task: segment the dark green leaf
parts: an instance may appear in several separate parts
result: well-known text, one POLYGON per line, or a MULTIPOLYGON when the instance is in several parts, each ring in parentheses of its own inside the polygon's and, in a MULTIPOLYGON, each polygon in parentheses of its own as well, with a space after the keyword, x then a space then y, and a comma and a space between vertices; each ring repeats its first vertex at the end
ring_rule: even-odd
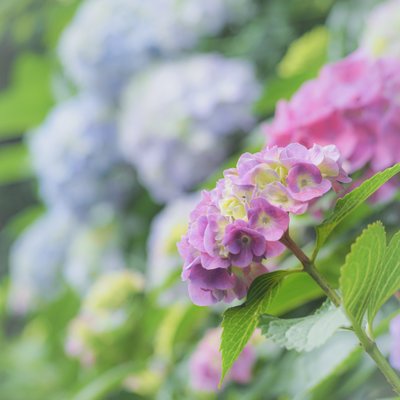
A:
POLYGON ((233 307, 225 311, 222 324, 223 330, 221 339, 222 369, 221 382, 251 337, 258 324, 260 315, 266 312, 268 305, 275 294, 280 284, 284 278, 294 271, 276 271, 265 274, 255 279, 249 290, 246 302, 239 306, 233 307))

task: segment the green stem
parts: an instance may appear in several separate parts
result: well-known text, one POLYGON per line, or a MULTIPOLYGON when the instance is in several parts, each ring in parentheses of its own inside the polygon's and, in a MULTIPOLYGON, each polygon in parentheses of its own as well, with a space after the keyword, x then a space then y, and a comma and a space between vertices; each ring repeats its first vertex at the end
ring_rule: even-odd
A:
POLYGON ((375 342, 369 338, 360 326, 356 322, 352 321, 354 332, 358 338, 365 352, 371 357, 395 392, 400 395, 400 378, 390 365, 387 360, 382 354, 379 350, 375 342))
POLYGON ((299 260, 303 266, 303 270, 309 274, 314 280, 322 289, 327 296, 332 302, 334 304, 339 307, 341 303, 341 299, 334 289, 330 287, 330 286, 317 270, 314 264, 307 256, 297 245, 292 239, 287 231, 281 239, 281 241, 286 247, 292 251, 292 252, 299 260))
MULTIPOLYGON (((400 378, 390 365, 386 359, 379 350, 375 343, 353 319, 348 316, 352 324, 352 327, 354 332, 358 338, 365 352, 371 357, 396 393, 400 395, 400 378)), ((281 239, 281 241, 299 260, 303 266, 303 270, 309 274, 312 278, 321 288, 329 299, 338 307, 341 305, 341 298, 334 289, 330 287, 330 286, 323 276, 319 273, 315 265, 291 238, 288 231, 287 231, 281 239)))

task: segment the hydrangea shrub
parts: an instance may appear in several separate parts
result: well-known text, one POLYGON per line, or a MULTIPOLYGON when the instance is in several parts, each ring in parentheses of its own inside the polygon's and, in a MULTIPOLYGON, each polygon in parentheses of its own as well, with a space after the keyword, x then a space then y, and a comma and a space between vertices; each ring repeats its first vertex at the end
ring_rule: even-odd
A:
POLYGON ((212 55, 198 55, 161 65, 132 81, 125 94, 122 104, 119 141, 121 150, 129 162, 136 167, 139 179, 157 201, 164 202, 192 189, 212 173, 228 155, 235 137, 241 137, 255 124, 251 111, 252 104, 260 90, 252 66, 246 61, 227 59, 219 55, 212 55))
POLYGON ((41 194, 48 205, 59 204, 70 210, 80 218, 87 218, 96 207, 105 207, 113 211, 121 207, 130 197, 135 188, 135 175, 129 165, 123 161, 116 144, 117 130, 112 110, 100 100, 91 95, 83 95, 58 104, 48 116, 42 125, 30 134, 28 142, 33 165, 39 179, 39 186, 41 194))
POLYGON ((155 61, 173 56, 193 47, 204 37, 215 35, 230 23, 245 20, 251 13, 252 5, 242 0, 204 0, 200 2, 196 0, 156 0, 152 1, 130 0, 87 0, 82 3, 72 22, 62 35, 59 46, 59 55, 67 73, 80 89, 91 90, 112 98, 117 96, 129 78, 155 61))

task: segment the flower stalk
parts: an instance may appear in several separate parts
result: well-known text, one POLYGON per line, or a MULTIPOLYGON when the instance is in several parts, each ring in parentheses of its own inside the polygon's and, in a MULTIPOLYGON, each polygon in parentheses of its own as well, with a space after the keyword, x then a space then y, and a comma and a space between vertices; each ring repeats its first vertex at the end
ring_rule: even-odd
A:
POLYGON ((314 264, 295 242, 291 238, 287 230, 280 241, 296 256, 303 266, 303 270, 309 274, 312 278, 322 289, 327 296, 332 302, 335 306, 339 307, 341 303, 340 297, 337 293, 326 281, 320 274, 316 268, 314 264))

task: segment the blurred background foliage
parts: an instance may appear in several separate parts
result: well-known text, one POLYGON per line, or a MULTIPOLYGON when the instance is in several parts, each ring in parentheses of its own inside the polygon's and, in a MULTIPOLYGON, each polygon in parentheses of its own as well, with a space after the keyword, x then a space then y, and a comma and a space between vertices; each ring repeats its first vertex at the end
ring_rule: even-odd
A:
MULTIPOLYGON (((83 310, 80 294, 66 285, 58 297, 23 316, 13 315, 8 307, 10 247, 24 230, 42 215, 46 208, 38 194, 38 182, 33 171, 24 135, 40 124, 54 105, 75 93, 76 89, 65 77, 56 51, 61 34, 71 21, 81 3, 77 0, 2 0, 0 6, 0 338, 0 399, 9 400, 78 399, 213 399, 326 399, 374 399, 387 394, 380 389, 381 378, 368 361, 363 359, 354 343, 336 337, 328 348, 305 356, 284 352, 267 343, 259 350, 262 363, 257 364, 254 382, 249 387, 230 383, 219 395, 194 393, 188 385, 187 370, 189 356, 207 328, 219 325, 222 308, 209 310, 193 306, 184 301, 174 302, 163 296, 160 304, 160 294, 172 286, 172 293, 179 278, 176 272, 162 287, 139 294, 135 301, 128 300, 138 324, 121 343, 112 339, 92 345, 105 360, 88 369, 65 353, 65 343, 71 320, 83 310), (300 381, 295 379, 295 371, 304 367, 317 373, 300 381)), ((356 48, 364 17, 375 1, 355 0, 253 0, 257 11, 250 21, 225 28, 220 34, 202 39, 196 46, 196 52, 213 52, 252 61, 263 89, 252 110, 260 123, 272 116, 277 100, 290 97, 306 80, 316 76, 321 66, 329 61, 341 58, 356 48)), ((139 189, 122 214, 111 221, 117 228, 126 264, 131 268, 146 273, 146 244, 153 219, 162 208, 141 184, 139 189)), ((335 284, 348 243, 357 233, 357 221, 373 219, 378 212, 395 226, 392 216, 398 209, 393 205, 385 209, 366 206, 341 226, 341 240, 332 243, 323 256, 326 276, 335 284)), ((271 308, 273 313, 298 316, 320 304, 320 290, 305 276, 300 275, 288 280, 271 308)), ((216 173, 198 187, 212 187, 224 168, 235 163, 239 154, 245 149, 258 150, 263 144, 263 139, 257 130, 221 165, 216 173)), ((298 234, 306 244, 310 237, 310 220, 304 220, 298 234)), ((293 266, 297 262, 290 257, 282 260, 282 266, 293 266)), ((393 312, 393 305, 388 304, 388 313, 393 312)))

